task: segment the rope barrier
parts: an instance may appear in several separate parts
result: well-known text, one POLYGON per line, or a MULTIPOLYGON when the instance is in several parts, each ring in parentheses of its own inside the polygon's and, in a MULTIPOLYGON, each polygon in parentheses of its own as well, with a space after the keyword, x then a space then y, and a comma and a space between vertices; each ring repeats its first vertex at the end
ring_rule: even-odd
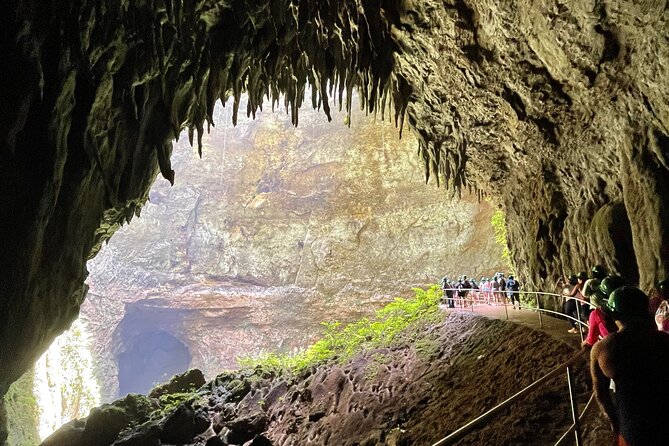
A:
MULTIPOLYGON (((594 398, 594 394, 591 396, 581 414, 577 416, 574 392, 571 383, 571 367, 590 350, 586 348, 582 348, 573 356, 553 369, 545 375, 484 413, 435 443, 431 446, 440 446, 453 444, 502 411, 515 402, 525 397, 539 388, 548 381, 556 377, 565 370, 567 370, 567 380, 569 384, 569 391, 574 422, 554 445, 559 446, 574 433, 577 446, 581 444, 579 424, 589 409, 594 398)), ((495 294, 504 296, 508 293, 529 294, 576 300, 581 303, 586 303, 594 309, 594 305, 576 298, 552 293, 520 291, 492 291, 473 289, 444 288, 444 291, 463 291, 495 294)), ((577 319, 559 312, 542 308, 524 307, 531 311, 537 311, 541 320, 541 313, 556 314, 569 319, 587 328, 588 324, 580 320, 580 312, 577 319)), ((471 302, 472 311, 477 300, 464 297, 453 296, 453 300, 458 299, 463 302, 471 302)), ((507 303, 503 301, 506 310, 507 303)), ((581 340, 584 338, 581 330, 581 340)), ((578 304, 576 311, 580 311, 578 304)))

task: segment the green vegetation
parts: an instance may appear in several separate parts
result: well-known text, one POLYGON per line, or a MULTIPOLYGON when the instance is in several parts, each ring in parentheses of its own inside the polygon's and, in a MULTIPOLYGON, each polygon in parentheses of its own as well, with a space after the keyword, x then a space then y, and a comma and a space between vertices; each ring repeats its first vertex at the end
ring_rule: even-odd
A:
POLYGON ((418 331, 426 325, 440 321, 443 315, 438 306, 442 291, 438 285, 433 285, 426 290, 414 288, 415 297, 409 299, 399 298, 377 311, 373 318, 365 318, 342 327, 341 322, 324 322, 325 331, 322 338, 302 352, 294 355, 268 353, 255 358, 250 357, 238 358, 241 367, 288 370, 297 373, 314 365, 333 360, 344 361, 364 350, 391 346, 396 339, 407 329, 411 327, 418 331))
POLYGON ((8 445, 19 446, 33 446, 40 443, 39 433, 37 428, 39 411, 33 390, 34 372, 31 369, 11 385, 8 392, 5 396, 5 401, 7 413, 9 436, 7 442, 8 445))
POLYGON ((91 409, 100 404, 100 396, 99 387, 92 373, 93 367, 93 361, 89 349, 89 343, 82 320, 77 320, 72 325, 69 330, 65 332, 56 344, 60 349, 60 361, 59 370, 53 371, 60 376, 60 390, 62 401, 62 417, 68 420, 85 417, 91 409))
POLYGON ((512 270, 511 254, 508 245, 507 236, 507 232, 504 213, 501 209, 497 209, 493 215, 491 221, 493 228, 496 241, 502 248, 502 258, 509 267, 509 270, 512 270))
POLYGON ((174 393, 162 395, 158 398, 159 404, 160 407, 152 412, 150 418, 153 419, 159 419, 174 411, 182 404, 186 404, 191 405, 200 399, 200 395, 194 391, 192 392, 188 392, 174 393))

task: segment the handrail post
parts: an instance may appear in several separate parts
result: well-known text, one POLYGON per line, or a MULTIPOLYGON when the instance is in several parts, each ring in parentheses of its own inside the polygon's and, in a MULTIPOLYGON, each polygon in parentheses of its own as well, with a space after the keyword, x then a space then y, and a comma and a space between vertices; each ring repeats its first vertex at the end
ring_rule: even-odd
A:
POLYGON ((537 308, 537 312, 539 317, 539 321, 540 329, 543 329, 543 325, 542 312, 540 306, 539 296, 538 293, 535 293, 536 302, 537 308))
POLYGON ((506 316, 506 320, 509 320, 508 307, 505 301, 504 297, 503 296, 502 300, 505 311, 506 316))
POLYGON ((573 421, 574 425, 575 445, 580 446, 581 445, 580 424, 575 398, 572 382, 571 370, 571 366, 568 366, 566 370, 567 370, 567 378, 570 400, 573 421))
POLYGON ((583 333, 583 327, 581 315, 581 305, 579 299, 575 299, 576 308, 577 312, 577 318, 578 320, 576 324, 578 326, 578 330, 580 337, 581 342, 582 344, 584 340, 583 333))

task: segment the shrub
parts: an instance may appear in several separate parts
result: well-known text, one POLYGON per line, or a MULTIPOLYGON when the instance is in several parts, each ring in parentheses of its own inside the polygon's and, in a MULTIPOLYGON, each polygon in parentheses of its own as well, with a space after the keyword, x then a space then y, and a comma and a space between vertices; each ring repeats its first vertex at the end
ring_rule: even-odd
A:
POLYGON ((362 319, 344 326, 339 322, 323 322, 324 330, 323 337, 305 350, 294 355, 273 353, 262 354, 258 357, 245 357, 237 358, 241 367, 260 367, 266 369, 281 369, 296 373, 317 364, 336 359, 342 362, 364 350, 390 346, 402 332, 412 325, 416 329, 441 320, 442 313, 439 309, 439 302, 442 292, 438 285, 433 285, 426 290, 418 288, 413 288, 414 298, 406 299, 398 297, 381 309, 376 312, 374 317, 362 319))

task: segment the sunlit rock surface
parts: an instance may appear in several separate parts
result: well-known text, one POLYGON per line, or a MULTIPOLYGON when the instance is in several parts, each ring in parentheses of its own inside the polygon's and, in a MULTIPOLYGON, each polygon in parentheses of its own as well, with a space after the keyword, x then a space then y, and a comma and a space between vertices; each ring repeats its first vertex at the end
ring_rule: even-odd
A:
POLYGON ((222 369, 236 367, 236 356, 270 350, 288 351, 306 346, 321 330, 320 322, 335 320, 349 321, 367 315, 394 296, 411 294, 411 287, 438 282, 443 275, 474 274, 478 276, 503 269, 500 246, 495 243, 490 222, 493 206, 476 198, 450 199, 445 190, 425 181, 421 163, 415 156, 417 142, 409 135, 400 140, 395 127, 356 110, 350 128, 345 125, 346 113, 335 113, 332 124, 318 111, 302 110, 300 127, 294 129, 286 112, 263 112, 254 120, 242 119, 235 128, 229 125, 229 109, 217 109, 218 126, 204 140, 203 160, 183 141, 176 146, 172 162, 179 180, 171 187, 165 180, 158 180, 141 215, 121 230, 89 265, 91 290, 82 315, 96 332, 96 353, 101 359, 100 377, 105 383, 106 399, 116 396, 116 374, 120 373, 121 393, 143 391, 185 369, 189 363, 177 345, 186 344, 193 365, 212 377, 222 369), (125 375, 140 379, 144 372, 144 388, 124 387, 125 375), (163 350, 147 346, 162 338, 163 350), (143 358, 141 363, 128 362, 132 355, 143 358), (168 356, 171 351, 172 363, 159 365, 168 356))

